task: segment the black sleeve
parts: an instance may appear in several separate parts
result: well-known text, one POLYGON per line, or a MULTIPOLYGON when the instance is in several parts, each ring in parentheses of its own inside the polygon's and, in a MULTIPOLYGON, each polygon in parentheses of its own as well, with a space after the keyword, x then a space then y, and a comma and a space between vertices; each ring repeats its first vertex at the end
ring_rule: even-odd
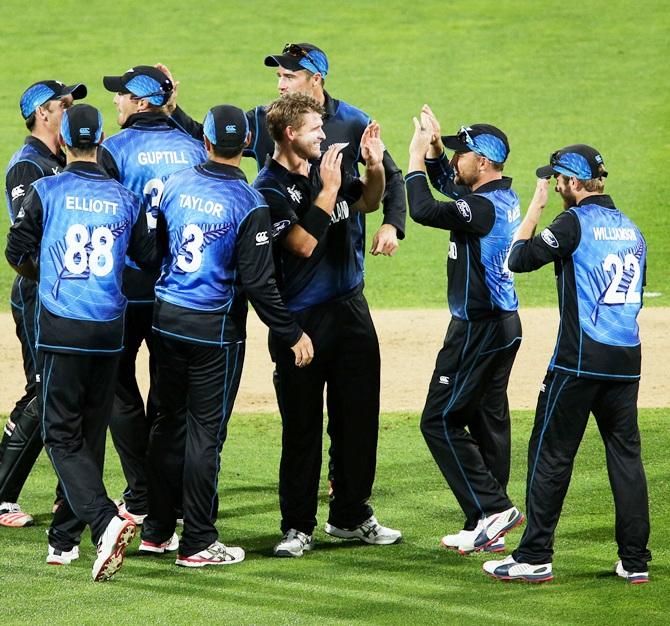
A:
POLYGON ((406 182, 410 213, 413 220, 423 225, 444 229, 485 235, 490 231, 495 222, 495 209, 492 203, 482 196, 474 194, 468 195, 454 202, 444 202, 438 201, 433 198, 427 183, 426 175, 422 172, 412 172, 407 175, 406 182))
POLYGON ((8 170, 6 177, 6 188, 11 216, 12 222, 16 220, 19 210, 31 184, 45 175, 41 168, 34 163, 26 161, 19 161, 13 167, 8 170))
POLYGON ((426 170, 432 186, 443 194, 453 199, 457 199, 472 192, 470 188, 464 185, 459 185, 454 182, 454 178, 455 174, 444 151, 437 159, 425 159, 426 170))
MULTIPOLYGON (((161 264, 163 256, 162 249, 159 249, 158 243, 158 224, 156 229, 149 230, 147 222, 147 213, 140 208, 138 217, 132 228, 127 254, 141 269, 149 271, 158 269, 161 264)), ((161 220, 162 213, 159 213, 158 222, 163 224, 164 230, 164 219, 161 220)))
POLYGON ((571 211, 564 211, 547 227, 534 237, 528 240, 519 240, 512 245, 508 260, 508 267, 513 272, 520 273, 533 271, 551 262, 570 256, 576 249, 581 237, 579 221, 571 211))
POLYGON ((9 230, 5 254, 8 261, 11 265, 18 267, 22 265, 37 253, 41 241, 43 230, 43 209, 40 197, 35 188, 31 186, 26 195, 17 216, 16 220, 9 230))
POLYGON ((120 182, 121 177, 119 170, 114 158, 108 149, 104 146, 104 142, 98 149, 97 154, 97 161, 101 168, 112 178, 120 182))
POLYGON ((277 337, 289 346, 293 346, 302 335, 302 331, 283 304, 276 284, 272 254, 271 239, 267 236, 271 229, 270 213, 267 207, 258 207, 251 212, 239 227, 236 242, 236 250, 239 275, 246 294, 262 322, 267 325, 277 337))
POLYGON ((383 203, 383 224, 388 224, 392 225, 396 228, 398 239, 404 239, 405 235, 406 215, 407 210, 406 203, 405 184, 402 172, 398 167, 389 153, 385 150, 383 158, 383 164, 385 172, 385 189, 382 201, 383 203))
POLYGON ((360 177, 352 175, 348 172, 342 171, 342 174, 340 187, 338 194, 341 198, 345 199, 349 205, 353 205, 361 198, 363 191, 363 183, 360 177))
POLYGON ((255 108, 246 112, 247 121, 251 135, 251 140, 249 146, 245 148, 243 152, 243 156, 248 157, 254 157, 258 162, 258 158, 255 149, 255 140, 257 131, 256 126, 256 121, 255 108))
POLYGON ((176 128, 198 140, 203 141, 204 136, 203 131, 203 125, 192 118, 177 105, 170 118, 176 128))

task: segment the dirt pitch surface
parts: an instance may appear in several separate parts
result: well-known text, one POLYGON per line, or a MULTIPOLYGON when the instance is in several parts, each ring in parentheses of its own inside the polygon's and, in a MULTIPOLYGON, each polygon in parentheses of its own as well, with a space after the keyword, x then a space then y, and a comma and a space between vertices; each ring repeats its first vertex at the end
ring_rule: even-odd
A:
MULTIPOLYGON (((449 320, 447 310, 380 310, 372 312, 380 340, 382 360, 382 379, 381 402, 382 411, 421 411, 436 355, 442 344, 449 320)), ((513 369, 509 389, 510 406, 515 409, 534 409, 539 388, 554 346, 558 324, 558 313, 552 307, 521 310, 524 338, 513 369)), ((664 372, 663 360, 670 352, 670 334, 666 329, 670 316, 668 308, 646 308, 641 312, 640 321, 643 349, 643 364, 639 407, 670 407, 670 390, 664 372)), ((249 313, 247 353, 242 380, 235 407, 236 412, 277 412, 276 402, 272 385, 272 365, 267 352, 267 331, 254 314, 249 313)), ((0 321, 0 413, 6 414, 10 412, 24 385, 19 343, 15 336, 11 313, 1 313, 0 321)), ((141 386, 146 389, 147 354, 143 350, 138 365, 141 386)))

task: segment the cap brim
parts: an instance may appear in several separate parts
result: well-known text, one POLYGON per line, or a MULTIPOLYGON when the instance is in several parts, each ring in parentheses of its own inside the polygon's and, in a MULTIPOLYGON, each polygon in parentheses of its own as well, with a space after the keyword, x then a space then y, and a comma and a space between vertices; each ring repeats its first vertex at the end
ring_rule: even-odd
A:
POLYGON ((264 64, 269 67, 276 67, 280 66, 289 70, 296 71, 305 69, 300 64, 299 59, 289 55, 270 55, 265 58, 264 64))
POLYGON ((444 146, 450 150, 457 152, 469 152, 473 150, 464 143, 455 135, 451 136, 442 136, 441 138, 444 146))
POLYGON ((122 76, 103 76, 103 85, 105 89, 111 92, 122 92, 126 91, 122 76))
POLYGON ((65 87, 62 95, 67 95, 71 94, 74 100, 82 99, 86 97, 87 93, 87 89, 86 85, 79 83, 81 84, 77 84, 65 87))
POLYGON ((551 165, 547 165, 542 167, 541 167, 536 170, 536 175, 538 178, 549 179, 554 175, 555 171, 551 165))

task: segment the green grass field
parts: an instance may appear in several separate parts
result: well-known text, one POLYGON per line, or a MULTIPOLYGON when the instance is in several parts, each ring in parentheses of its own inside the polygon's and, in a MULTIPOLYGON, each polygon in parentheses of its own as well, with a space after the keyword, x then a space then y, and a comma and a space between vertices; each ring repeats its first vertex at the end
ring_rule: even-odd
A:
MULTIPOLYGON (((431 104, 448 132, 464 123, 491 122, 506 130, 513 149, 505 172, 514 177, 524 211, 534 188, 534 171, 556 148, 576 142, 592 143, 602 151, 610 174, 607 190, 642 228, 650 247, 647 289, 663 295, 647 299, 648 306, 669 304, 670 276, 664 269, 670 257, 668 203, 670 184, 664 170, 670 144, 670 76, 667 71, 669 12, 667 4, 656 0, 595 0, 587 3, 571 0, 558 4, 544 0, 505 2, 486 0, 409 3, 405 0, 318 3, 247 1, 150 2, 46 0, 37 11, 16 0, 5 0, 0 28, 0 85, 1 163, 6 163, 26 134, 18 110, 19 95, 30 83, 49 76, 88 84, 89 102, 102 109, 108 134, 116 131, 112 94, 103 90, 101 75, 120 73, 132 65, 164 61, 181 81, 180 102, 196 117, 202 118, 210 106, 229 101, 247 109, 276 97, 274 71, 262 64, 266 54, 280 51, 286 41, 313 41, 326 50, 332 68, 325 84, 330 93, 369 112, 382 123, 384 142, 405 171, 413 117, 425 101, 431 104)), ((367 295, 373 307, 444 307, 447 235, 408 222, 407 237, 395 259, 369 257, 367 265, 367 295)), ((517 279, 522 307, 555 304, 551 267, 517 279)), ((7 293, 12 276, 9 267, 1 267, 0 292, 7 293)), ((562 207, 556 198, 545 210, 547 223, 562 207)), ((367 222, 375 228, 381 218, 370 215, 367 222)), ((245 166, 250 176, 255 174, 251 161, 245 166)))
MULTIPOLYGON (((420 435, 417 415, 399 414, 383 415, 376 487, 372 502, 382 522, 404 530, 405 542, 397 546, 375 547, 329 539, 321 529, 328 511, 323 475, 316 549, 301 559, 276 559, 269 555, 278 535, 278 502, 276 491, 280 435, 279 419, 274 415, 234 415, 222 457, 219 527, 222 541, 247 548, 247 561, 229 568, 195 571, 176 567, 170 557, 136 557, 137 542, 131 546, 125 566, 111 582, 97 585, 89 580, 94 551, 86 532, 79 561, 67 567, 46 566, 46 535, 54 483, 52 470, 44 454, 25 488, 24 508, 37 513, 37 526, 21 530, 0 528, 0 544, 5 548, 1 570, 3 614, 11 623, 116 623, 347 624, 442 624, 483 623, 557 626, 579 624, 666 624, 670 592, 668 494, 670 478, 665 457, 670 441, 664 411, 643 410, 640 422, 649 484, 652 519, 652 582, 645 586, 631 586, 610 573, 617 554, 613 534, 613 507, 605 468, 603 447, 594 424, 587 429, 556 537, 555 581, 544 585, 503 583, 489 579, 480 571, 484 556, 463 557, 437 547, 440 536, 461 526, 462 517, 420 435)), ((513 414, 513 455, 509 496, 520 504, 524 498, 527 442, 532 422, 530 412, 513 414)), ((110 493, 118 495, 123 487, 117 457, 109 447, 106 477, 110 493)), ((515 547, 521 532, 514 530, 507 541, 515 547)))
MULTIPOLYGON (((157 2, 48 0, 38 4, 4 0, 0 28, 0 162, 6 163, 26 134, 17 106, 21 92, 32 82, 45 78, 88 83, 88 102, 102 109, 108 135, 116 131, 112 94, 103 90, 101 76, 120 73, 135 64, 165 62, 181 82, 179 103, 198 119, 212 106, 228 101, 247 109, 276 97, 274 71, 263 66, 264 55, 280 51, 285 42, 312 41, 326 50, 332 67, 325 86, 332 95, 362 108, 381 121, 385 144, 405 171, 413 118, 425 101, 437 112, 446 133, 465 123, 490 122, 506 130, 513 148, 505 173, 513 177, 524 212, 534 187, 534 171, 557 147, 582 141, 600 148, 610 174, 606 189, 643 230, 650 248, 646 291, 661 294, 645 301, 647 306, 670 305, 669 179, 666 174, 670 142, 670 76, 668 72, 670 9, 657 0, 532 1, 454 0, 413 3, 402 0, 315 3, 250 1, 157 2)), ((554 583, 537 586, 496 583, 481 574, 482 556, 464 558, 438 549, 439 536, 460 527, 461 515, 418 432, 418 415, 383 415, 375 506, 382 522, 405 530, 405 544, 383 548, 343 545, 317 532, 318 549, 299 561, 269 558, 278 532, 277 472, 280 443, 279 417, 235 415, 222 458, 220 527, 223 541, 247 548, 247 561, 222 571, 183 571, 166 559, 136 557, 136 543, 125 568, 109 584, 95 585, 89 580, 94 551, 86 535, 80 561, 68 567, 46 567, 46 535, 54 484, 53 471, 43 455, 21 498, 25 509, 38 515, 34 529, 0 529, 3 623, 145 623, 366 624, 667 624, 670 605, 668 494, 670 479, 666 410, 643 410, 641 424, 652 515, 652 584, 635 588, 610 574, 616 556, 612 507, 601 444, 594 425, 587 430, 557 535, 554 583)), ((373 308, 445 307, 447 234, 414 225, 408 217, 407 237, 395 259, 367 257, 366 293, 373 308)), ((523 504, 530 413, 515 413, 511 497, 523 504)), ((551 266, 516 279, 522 306, 552 306, 556 300, 551 266)), ((123 487, 117 456, 110 447, 106 476, 110 495, 117 496, 123 487)), ((7 310, 12 271, 0 262, 0 310, 7 310)), ((547 224, 562 207, 553 197, 542 221, 547 224)), ((382 220, 369 216, 369 233, 382 220)), ((244 168, 252 179, 255 166, 247 161, 244 168)), ((320 521, 325 522, 323 493, 320 521)))

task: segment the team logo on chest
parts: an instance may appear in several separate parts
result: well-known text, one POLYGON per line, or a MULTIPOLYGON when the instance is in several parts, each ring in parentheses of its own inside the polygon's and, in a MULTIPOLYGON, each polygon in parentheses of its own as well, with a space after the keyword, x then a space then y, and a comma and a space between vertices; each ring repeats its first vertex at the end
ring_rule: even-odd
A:
POLYGON ((295 185, 286 188, 293 202, 297 203, 301 202, 302 198, 302 193, 299 191, 295 185))

